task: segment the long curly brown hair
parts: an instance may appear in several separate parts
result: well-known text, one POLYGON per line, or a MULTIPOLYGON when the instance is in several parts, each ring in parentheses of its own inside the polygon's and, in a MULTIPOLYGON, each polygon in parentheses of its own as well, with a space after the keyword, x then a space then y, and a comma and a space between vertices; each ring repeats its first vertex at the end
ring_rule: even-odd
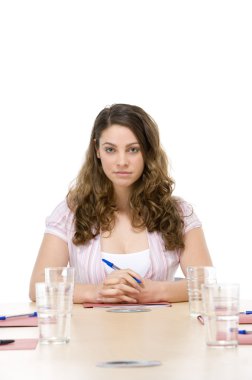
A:
POLYGON ((142 175, 133 185, 130 201, 130 207, 133 227, 140 229, 146 228, 150 232, 156 231, 161 233, 164 241, 165 248, 170 250, 184 248, 183 229, 184 225, 182 213, 177 199, 172 194, 174 187, 174 181, 168 174, 168 162, 167 157, 160 144, 158 127, 154 120, 140 107, 126 104, 115 104, 103 109, 96 118, 92 131, 85 161, 74 183, 67 196, 68 207, 74 212, 75 233, 73 239, 75 245, 84 244, 102 232, 111 232, 115 224, 115 214, 117 210, 112 183, 104 173, 100 161, 97 157, 96 150, 99 146, 100 137, 103 131, 111 125, 116 124, 128 127, 135 135, 140 145, 145 164, 142 175))

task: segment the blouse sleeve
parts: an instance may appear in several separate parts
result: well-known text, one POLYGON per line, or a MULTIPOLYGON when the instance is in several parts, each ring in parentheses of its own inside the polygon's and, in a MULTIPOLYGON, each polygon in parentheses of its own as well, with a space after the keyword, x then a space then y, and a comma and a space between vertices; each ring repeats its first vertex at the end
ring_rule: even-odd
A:
POLYGON ((66 242, 70 241, 69 240, 70 235, 73 229, 73 214, 69 208, 67 204, 66 200, 65 200, 60 203, 46 219, 46 223, 45 233, 49 233, 57 236, 64 240, 66 242))
POLYGON ((190 204, 183 200, 179 200, 181 201, 179 202, 182 212, 184 220, 184 233, 185 233, 192 229, 201 227, 202 225, 201 221, 199 219, 195 213, 192 206, 190 204))

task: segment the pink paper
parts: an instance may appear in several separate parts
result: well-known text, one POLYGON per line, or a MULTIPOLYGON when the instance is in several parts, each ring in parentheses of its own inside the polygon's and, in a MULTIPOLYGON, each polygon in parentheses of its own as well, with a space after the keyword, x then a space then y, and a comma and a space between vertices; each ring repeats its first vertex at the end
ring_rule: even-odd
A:
POLYGON ((37 317, 32 317, 26 316, 24 317, 19 317, 9 318, 5 320, 0 320, 0 327, 31 327, 38 326, 38 322, 37 317))
POLYGON ((248 324, 252 323, 252 314, 247 314, 243 313, 245 314, 240 314, 239 317, 239 323, 242 324, 248 324))
POLYGON ((32 350, 36 348, 38 341, 38 339, 16 339, 15 342, 8 344, 4 345, 0 345, 0 351, 9 350, 32 350))
MULTIPOLYGON (((246 345, 251 345, 252 343, 252 334, 248 334, 250 333, 246 334, 238 334, 238 344, 241 345, 248 344, 246 345)), ((217 339, 220 340, 227 340, 227 334, 224 332, 218 332, 217 335, 217 339)))
POLYGON ((252 334, 238 334, 238 343, 241 344, 252 344, 252 334))

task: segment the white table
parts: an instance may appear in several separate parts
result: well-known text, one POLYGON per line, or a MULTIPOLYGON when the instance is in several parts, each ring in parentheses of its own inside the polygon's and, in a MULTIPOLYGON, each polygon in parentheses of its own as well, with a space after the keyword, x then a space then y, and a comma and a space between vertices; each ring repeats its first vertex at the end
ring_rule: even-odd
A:
MULTIPOLYGON (((208 348, 205 343, 204 327, 194 318, 189 317, 187 303, 179 303, 169 307, 152 308, 150 312, 125 314, 107 312, 106 309, 85 309, 80 305, 74 305, 72 320, 72 333, 71 341, 64 345, 38 345, 35 350, 27 351, 0 351, 0 380, 52 380, 99 380, 103 379, 118 380, 188 380, 239 380, 252 379, 252 346, 240 346, 236 349, 208 348), (143 359, 162 361, 162 366, 155 367, 133 368, 98 368, 95 363, 102 361, 121 360, 123 359, 134 360, 143 359)), ((38 328, 34 327, 26 328, 6 328, 0 329, 0 338, 31 338, 38 337, 38 328)), ((26 312, 35 310, 35 305, 31 304, 9 305, 0 305, 0 313, 26 312)), ((247 307, 252 306, 252 302, 245 303, 247 307)))

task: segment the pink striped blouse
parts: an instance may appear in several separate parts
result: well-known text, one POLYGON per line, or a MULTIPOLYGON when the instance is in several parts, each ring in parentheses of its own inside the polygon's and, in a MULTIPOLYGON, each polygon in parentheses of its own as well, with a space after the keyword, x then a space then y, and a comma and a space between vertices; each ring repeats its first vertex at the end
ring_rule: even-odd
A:
MULTIPOLYGON (((73 221, 74 215, 67 205, 66 200, 64 200, 55 208, 51 215, 47 217, 45 233, 53 234, 64 240, 68 244, 69 256, 69 265, 75 268, 75 277, 76 283, 91 284, 98 284, 102 282, 106 276, 106 273, 101 258, 100 237, 99 235, 84 245, 77 246, 73 244, 72 240, 74 232, 74 225, 73 221)), ((172 251, 166 250, 160 233, 156 232, 151 233, 147 232, 150 252, 150 266, 144 278, 155 280, 167 280, 172 281, 179 264, 180 258, 180 251, 176 250, 172 251)), ((183 212, 185 225, 184 228, 184 233, 194 228, 201 227, 201 223, 189 204, 181 199, 180 205, 183 212)))

